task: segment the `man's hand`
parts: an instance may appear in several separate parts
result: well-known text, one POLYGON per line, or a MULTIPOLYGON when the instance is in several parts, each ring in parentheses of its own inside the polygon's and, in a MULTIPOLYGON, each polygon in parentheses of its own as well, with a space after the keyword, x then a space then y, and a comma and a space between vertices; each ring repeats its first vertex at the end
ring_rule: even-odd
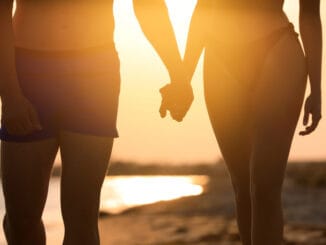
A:
POLYGON ((22 95, 16 96, 6 96, 2 98, 2 102, 3 110, 2 114, 3 122, 8 132, 13 135, 25 135, 33 132, 42 129, 38 116, 34 108, 30 102, 22 95))
POLYGON ((191 105, 194 98, 192 88, 190 84, 170 83, 161 88, 160 91, 162 98, 161 106, 159 111, 162 118, 166 116, 168 110, 172 118, 177 121, 181 122, 189 109, 191 105))
POLYGON ((305 126, 305 130, 301 131, 299 134, 303 136, 312 133, 317 127, 321 118, 321 97, 319 96, 313 96, 311 95, 306 99, 304 109, 303 125, 305 126), (310 117, 311 114, 311 123, 309 126, 308 124, 310 117))

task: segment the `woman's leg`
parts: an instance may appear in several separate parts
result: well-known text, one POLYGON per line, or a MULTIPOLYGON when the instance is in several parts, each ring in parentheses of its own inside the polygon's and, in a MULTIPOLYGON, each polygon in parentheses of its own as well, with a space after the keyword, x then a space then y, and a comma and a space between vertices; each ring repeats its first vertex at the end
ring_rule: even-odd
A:
POLYGON ((261 75, 253 94, 253 122, 251 163, 251 183, 252 205, 252 245, 280 245, 283 241, 283 221, 281 197, 281 192, 285 169, 292 140, 302 104, 306 85, 306 74, 305 63, 303 53, 295 35, 289 34, 280 40, 270 52, 261 71, 261 75))
POLYGON ((6 142, 2 142, 1 147, 1 158, 2 180, 6 209, 6 214, 3 223, 4 229, 8 244, 26 244, 45 245, 45 233, 44 226, 41 219, 47 195, 50 175, 53 164, 58 148, 58 142, 54 139, 24 143, 6 142))
POLYGON ((230 174, 235 194, 237 216, 237 220, 241 238, 244 245, 251 245, 251 209, 250 186, 250 170, 249 165, 251 144, 250 146, 250 109, 247 97, 247 91, 240 87, 239 81, 234 77, 223 63, 220 63, 220 57, 207 50, 205 60, 205 70, 204 74, 205 88, 205 95, 206 103, 211 123, 222 153, 230 174))
POLYGON ((113 143, 113 138, 92 136, 68 132, 62 132, 60 136, 60 141, 62 161, 61 199, 62 213, 65 227, 64 244, 67 245, 83 244, 87 245, 89 244, 96 245, 100 244, 98 228, 98 217, 101 187, 106 173, 113 143))

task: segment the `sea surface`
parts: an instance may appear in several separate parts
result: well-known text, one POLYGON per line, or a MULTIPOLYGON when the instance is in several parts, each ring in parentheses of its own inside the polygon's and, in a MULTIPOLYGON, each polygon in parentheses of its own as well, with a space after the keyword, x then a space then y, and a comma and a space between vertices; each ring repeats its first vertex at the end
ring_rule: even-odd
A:
MULTIPOLYGON (((116 214, 120 213, 130 208, 141 205, 153 203, 166 200, 171 200, 185 196, 200 195, 203 191, 203 187, 209 180, 209 176, 197 175, 192 176, 122 176, 106 177, 103 186, 101 196, 101 211, 116 214)), ((56 177, 51 178, 49 192, 47 201, 43 216, 43 219, 46 227, 47 235, 48 245, 60 244, 57 239, 62 239, 63 235, 63 225, 60 210, 60 178, 56 177)), ((1 191, 0 200, 0 216, 3 217, 5 211, 1 185, 0 186, 1 191)), ((5 245, 6 243, 2 229, 0 232, 0 245, 5 245)))

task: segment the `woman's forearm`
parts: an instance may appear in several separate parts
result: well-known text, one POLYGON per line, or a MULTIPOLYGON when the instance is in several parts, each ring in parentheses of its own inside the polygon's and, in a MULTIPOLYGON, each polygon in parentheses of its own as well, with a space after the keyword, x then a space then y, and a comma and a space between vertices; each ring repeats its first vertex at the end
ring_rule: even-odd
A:
POLYGON ((0 44, 0 94, 1 98, 14 96, 20 93, 20 86, 19 88, 16 72, 15 58, 14 43, 14 33, 12 23, 12 1, 4 1, 0 3, 0 37, 1 35, 0 44))
POLYGON ((199 0, 193 14, 190 25, 187 41, 185 54, 184 58, 184 62, 186 77, 186 82, 190 83, 194 73, 200 56, 203 50, 205 43, 204 43, 206 36, 205 28, 206 28, 208 23, 205 21, 208 16, 209 9, 202 5, 202 0, 199 0))
MULTIPOLYGON (((321 21, 319 13, 319 0, 313 0, 309 3, 303 3, 301 7, 300 16, 300 30, 302 41, 303 43, 307 61, 307 67, 311 90, 311 94, 315 96, 321 96, 321 77, 322 55, 322 28, 321 21)), ((300 1, 303 2, 303 0, 300 1)))

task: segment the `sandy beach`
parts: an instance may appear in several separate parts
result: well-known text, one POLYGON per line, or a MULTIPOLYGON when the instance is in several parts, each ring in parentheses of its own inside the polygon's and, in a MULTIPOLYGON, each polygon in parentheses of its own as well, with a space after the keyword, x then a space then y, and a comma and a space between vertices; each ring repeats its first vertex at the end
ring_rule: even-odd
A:
MULTIPOLYGON (((210 176, 211 181, 205 187, 205 193, 199 196, 190 197, 133 208, 119 215, 113 215, 102 212, 100 220, 101 244, 110 245, 208 245, 214 244, 225 245, 241 245, 234 217, 233 194, 227 174, 223 166, 219 166, 210 176)), ((309 245, 326 244, 326 188, 323 182, 325 171, 324 165, 295 164, 288 167, 287 176, 284 186, 284 193, 283 198, 286 224, 285 231, 285 240, 287 245, 309 245)))
MULTIPOLYGON (((204 187, 204 191, 201 195, 188 197, 130 208, 118 214, 109 213, 102 208, 99 223, 101 238, 101 244, 106 245, 213 245, 241 245, 235 220, 233 194, 228 175, 223 164, 210 165, 180 166, 170 167, 154 165, 124 164, 113 164, 110 169, 109 181, 121 175, 166 176, 188 176, 195 175, 208 176, 210 180, 204 187)), ((326 163, 299 163, 288 165, 287 173, 284 185, 283 199, 285 222, 285 245, 326 245, 326 163)), ((58 178, 52 178, 48 204, 44 215, 47 232, 47 245, 58 245, 62 243, 63 231, 63 226, 60 215, 59 192, 60 183, 58 178)), ((0 233, 0 244, 5 245, 3 234, 0 233)), ((60 176, 60 169, 56 169, 53 175, 60 176)), ((135 186, 130 186, 131 190, 135 192, 135 186)))

